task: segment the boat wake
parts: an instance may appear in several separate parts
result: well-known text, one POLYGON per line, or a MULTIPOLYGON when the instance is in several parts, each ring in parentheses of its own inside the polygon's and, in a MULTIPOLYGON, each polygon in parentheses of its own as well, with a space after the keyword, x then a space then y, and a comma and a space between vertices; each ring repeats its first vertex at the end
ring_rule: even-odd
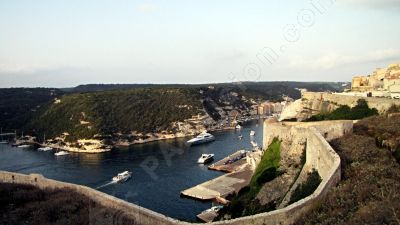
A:
POLYGON ((118 182, 116 181, 111 181, 107 183, 95 188, 97 190, 108 186, 114 184, 118 182))

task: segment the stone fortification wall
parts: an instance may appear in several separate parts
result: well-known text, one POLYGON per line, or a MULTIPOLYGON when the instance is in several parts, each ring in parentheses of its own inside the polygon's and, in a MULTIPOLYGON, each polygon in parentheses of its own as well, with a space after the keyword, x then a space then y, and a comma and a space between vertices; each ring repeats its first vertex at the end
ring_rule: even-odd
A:
MULTIPOLYGON (((168 217, 163 215, 127 202, 106 194, 84 186, 61 182, 45 178, 39 174, 24 175, 22 174, 0 171, 0 182, 8 183, 29 184, 37 187, 41 189, 60 189, 67 188, 86 196, 95 202, 109 208, 115 209, 122 212, 134 220, 135 224, 142 225, 164 224, 168 225, 173 224, 188 224, 168 217)), ((96 220, 96 212, 95 209, 90 211, 90 224, 99 224, 96 220)), ((118 218, 116 218, 113 224, 119 224, 118 218)))
MULTIPOLYGON (((233 225, 246 225, 251 224, 255 225, 292 224, 301 216, 313 209, 324 197, 330 189, 338 183, 340 179, 340 159, 322 135, 326 135, 331 138, 339 137, 347 132, 350 132, 352 125, 351 121, 338 121, 331 124, 324 123, 300 124, 265 123, 264 128, 264 148, 268 147, 273 138, 277 137, 286 139, 304 141, 305 138, 307 142, 306 154, 307 152, 306 165, 301 172, 314 168, 319 172, 322 178, 322 182, 313 194, 299 201, 284 208, 269 212, 251 216, 230 220, 210 223, 214 225, 230 224, 233 225)), ((185 225, 192 224, 173 219, 152 211, 124 201, 87 187, 47 179, 42 176, 37 174, 25 175, 0 171, 0 182, 26 184, 30 184, 43 189, 69 188, 90 198, 97 203, 107 207, 122 211, 135 220, 136 224, 146 225, 163 224, 180 224, 185 225)), ((119 224, 117 220, 114 224, 119 224)))
POLYGON ((321 92, 303 92, 302 95, 302 99, 305 99, 313 101, 321 101, 321 100, 333 103, 339 105, 347 105, 351 107, 355 106, 356 105, 358 100, 361 99, 365 99, 370 107, 372 108, 376 108, 380 113, 385 112, 390 106, 395 105, 400 105, 400 100, 396 99, 381 98, 371 97, 364 97, 350 96, 321 92))

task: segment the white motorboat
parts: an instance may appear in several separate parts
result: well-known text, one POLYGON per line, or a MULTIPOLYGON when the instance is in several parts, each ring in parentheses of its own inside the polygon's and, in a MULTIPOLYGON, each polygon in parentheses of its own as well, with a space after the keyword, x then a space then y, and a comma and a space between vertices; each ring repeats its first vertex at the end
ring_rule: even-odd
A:
POLYGON ((70 154, 66 151, 60 151, 58 152, 57 152, 53 155, 58 156, 68 155, 70 154))
POLYGON ((32 146, 30 145, 19 145, 16 147, 21 148, 29 148, 32 146))
POLYGON ((213 160, 214 154, 202 154, 202 156, 198 159, 198 163, 200 164, 204 164, 213 160))
POLYGON ((201 144, 214 141, 215 139, 215 138, 212 134, 206 133, 202 133, 204 134, 201 134, 194 138, 186 142, 189 143, 187 144, 194 145, 201 144))
POLYGON ((112 181, 117 182, 124 182, 128 180, 130 177, 131 179, 132 172, 127 171, 123 171, 125 172, 119 173, 116 177, 115 175, 112 179, 112 181))
POLYGON ((251 145, 255 148, 258 148, 258 146, 257 142, 253 141, 251 141, 251 145))
POLYGON ((239 130, 242 129, 242 126, 238 124, 238 126, 237 124, 235 128, 239 130))
POLYGON ((37 149, 39 150, 37 151, 50 151, 54 149, 50 147, 42 147, 37 149))
POLYGON ((215 206, 211 207, 211 208, 204 211, 202 212, 204 213, 209 212, 213 212, 218 213, 222 208, 223 210, 224 206, 215 206))
POLYGON ((255 134, 255 131, 252 130, 250 133, 250 136, 255 136, 256 132, 255 134))

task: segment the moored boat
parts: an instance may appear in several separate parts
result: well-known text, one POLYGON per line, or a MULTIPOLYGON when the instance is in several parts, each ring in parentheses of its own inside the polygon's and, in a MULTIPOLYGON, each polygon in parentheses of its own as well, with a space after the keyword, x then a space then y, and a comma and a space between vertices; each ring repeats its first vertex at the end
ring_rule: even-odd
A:
POLYGON ((202 154, 202 156, 198 159, 198 163, 200 164, 204 164, 213 160, 214 154, 202 154))
POLYGON ((19 145, 16 147, 21 148, 30 148, 31 146, 32 145, 28 145, 24 144, 26 145, 19 145))
POLYGON ((186 142, 189 143, 187 144, 194 145, 201 144, 214 141, 215 139, 215 138, 212 134, 208 133, 204 133, 202 134, 201 134, 194 138, 186 142))
POLYGON ((60 151, 58 152, 57 152, 53 155, 58 156, 68 155, 70 154, 66 151, 60 151))
POLYGON ((250 133, 250 136, 255 136, 256 132, 255 134, 255 131, 252 130, 250 133))
POLYGON ((37 149, 39 151, 50 151, 54 149, 50 147, 42 147, 37 149))

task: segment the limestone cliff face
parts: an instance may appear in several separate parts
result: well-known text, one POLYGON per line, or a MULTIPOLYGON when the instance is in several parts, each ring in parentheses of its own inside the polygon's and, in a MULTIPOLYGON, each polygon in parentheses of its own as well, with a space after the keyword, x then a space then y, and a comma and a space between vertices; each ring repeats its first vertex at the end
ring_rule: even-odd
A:
POLYGON ((320 99, 313 98, 311 99, 300 99, 290 104, 283 110, 279 119, 281 121, 296 118, 300 121, 302 121, 309 118, 313 115, 315 115, 322 112, 330 112, 339 107, 335 104, 327 101, 324 101, 320 99))
POLYGON ((341 105, 346 105, 350 107, 354 107, 359 99, 364 99, 368 103, 369 107, 378 109, 377 110, 381 113, 385 112, 388 109, 393 105, 400 105, 400 100, 396 99, 379 98, 373 97, 368 97, 348 96, 343 93, 339 93, 313 92, 302 92, 302 98, 294 102, 289 105, 283 110, 281 114, 280 121, 296 118, 300 121, 302 121, 310 117, 319 113, 327 112, 331 112, 337 108, 341 105))

